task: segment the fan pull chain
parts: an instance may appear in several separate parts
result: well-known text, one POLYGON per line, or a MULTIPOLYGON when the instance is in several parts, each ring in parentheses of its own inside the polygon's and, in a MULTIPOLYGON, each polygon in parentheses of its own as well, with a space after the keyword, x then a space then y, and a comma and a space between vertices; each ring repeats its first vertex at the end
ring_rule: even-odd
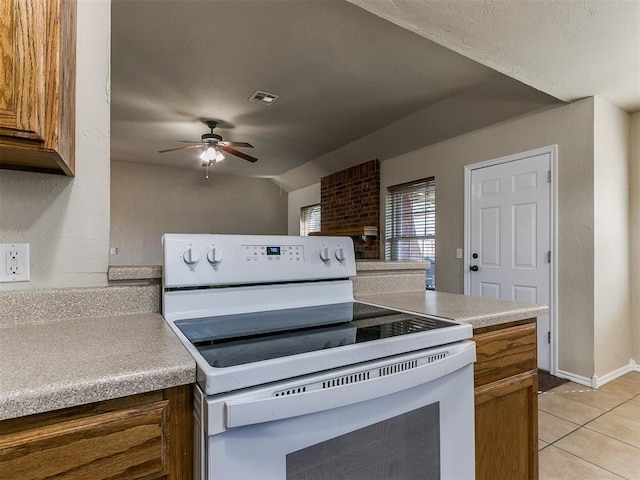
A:
POLYGON ((206 170, 205 179, 208 180, 209 178, 209 164, 206 165, 206 170))

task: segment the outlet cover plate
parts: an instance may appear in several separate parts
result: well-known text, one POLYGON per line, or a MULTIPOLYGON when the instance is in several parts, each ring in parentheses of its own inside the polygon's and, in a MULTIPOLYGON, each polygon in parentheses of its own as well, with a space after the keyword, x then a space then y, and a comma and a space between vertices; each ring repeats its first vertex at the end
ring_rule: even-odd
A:
POLYGON ((19 282, 30 281, 30 251, 28 243, 10 243, 8 244, 0 244, 0 282, 19 282))

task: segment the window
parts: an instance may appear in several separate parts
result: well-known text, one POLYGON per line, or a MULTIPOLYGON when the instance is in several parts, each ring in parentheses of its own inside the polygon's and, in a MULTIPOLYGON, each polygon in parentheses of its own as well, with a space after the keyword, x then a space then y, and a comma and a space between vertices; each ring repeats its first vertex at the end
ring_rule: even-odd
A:
POLYGON ((394 186, 388 188, 385 213, 386 225, 385 260, 411 261, 431 261, 431 267, 426 270, 425 284, 427 289, 435 289, 435 177, 429 178, 394 186))
POLYGON ((300 235, 307 236, 313 232, 320 232, 321 228, 321 208, 319 203, 301 208, 300 215, 300 235))

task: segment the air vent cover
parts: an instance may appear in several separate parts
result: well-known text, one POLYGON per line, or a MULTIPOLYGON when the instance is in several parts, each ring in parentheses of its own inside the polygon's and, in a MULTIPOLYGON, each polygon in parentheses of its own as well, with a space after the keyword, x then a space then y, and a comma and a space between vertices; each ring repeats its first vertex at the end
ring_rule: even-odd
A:
POLYGON ((293 388, 285 390, 274 392, 274 396, 278 397, 279 396, 286 396, 295 394, 304 393, 306 392, 306 388, 307 387, 303 386, 301 387, 293 388))
POLYGON ((265 105, 270 105, 274 103, 279 97, 278 95, 270 93, 263 91, 258 90, 250 96, 249 101, 260 104, 265 105))
POLYGON ((340 387, 367 381, 391 375, 399 374, 425 365, 434 363, 443 360, 449 356, 449 351, 446 350, 435 353, 423 355, 419 357, 391 364, 373 368, 340 376, 328 376, 315 382, 301 385, 296 385, 286 389, 274 391, 269 394, 277 397, 294 395, 340 387))

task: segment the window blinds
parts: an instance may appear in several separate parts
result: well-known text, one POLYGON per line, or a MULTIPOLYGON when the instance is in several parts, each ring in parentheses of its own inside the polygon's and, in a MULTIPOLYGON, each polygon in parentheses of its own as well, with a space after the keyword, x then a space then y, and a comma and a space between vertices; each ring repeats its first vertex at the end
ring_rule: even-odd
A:
POLYGON ((300 235, 307 236, 311 233, 316 232, 320 232, 321 228, 321 209, 320 204, 316 204, 300 208, 300 235))
POLYGON ((385 212, 386 227, 385 244, 385 258, 389 260, 410 261, 430 261, 432 266, 427 270, 426 279, 426 288, 435 288, 435 177, 424 179, 388 188, 385 212))

